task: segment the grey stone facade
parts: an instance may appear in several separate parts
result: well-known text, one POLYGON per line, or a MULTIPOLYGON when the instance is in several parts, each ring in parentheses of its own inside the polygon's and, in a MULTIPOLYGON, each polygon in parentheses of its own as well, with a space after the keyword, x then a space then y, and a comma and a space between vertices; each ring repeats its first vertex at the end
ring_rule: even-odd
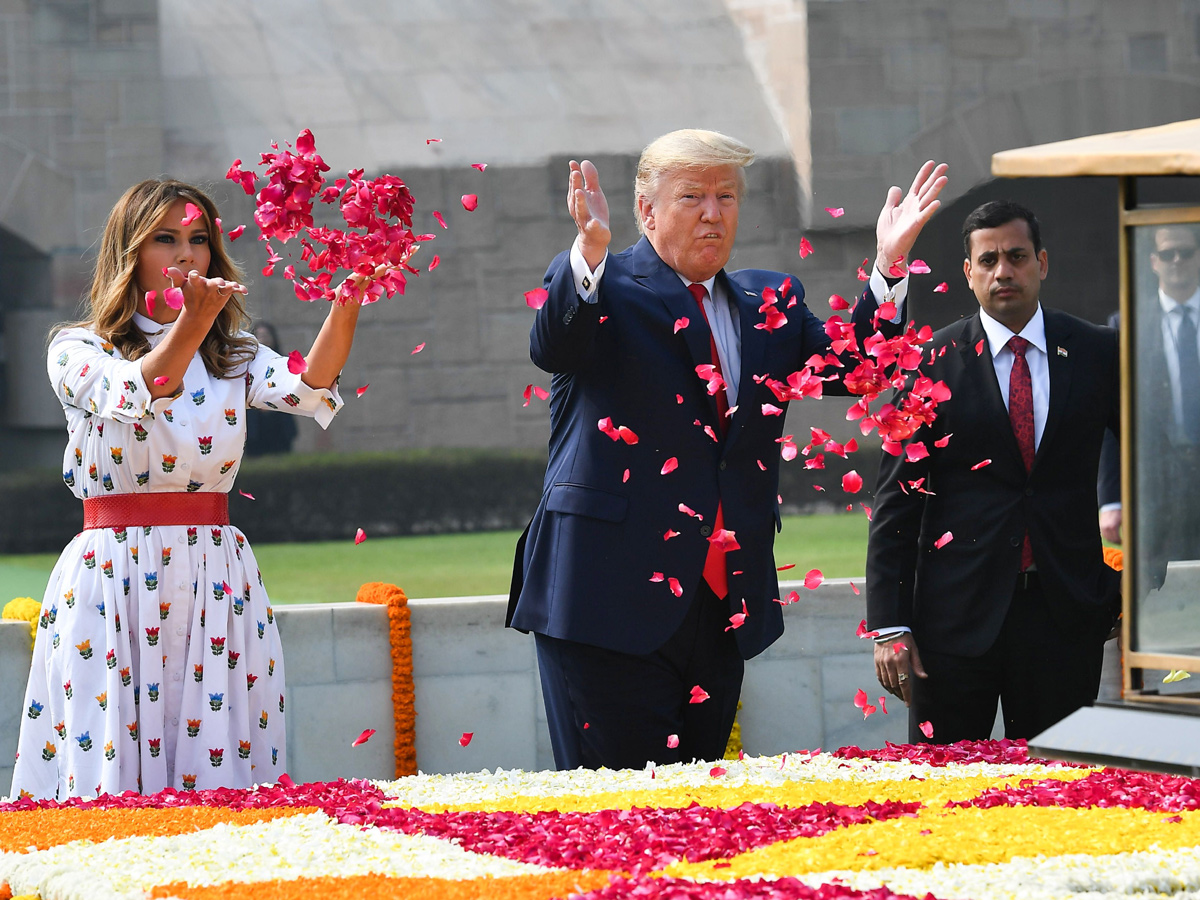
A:
MULTIPOLYGON (((539 446, 549 430, 544 401, 522 407, 524 385, 549 383, 527 360, 528 311, 521 297, 573 235, 564 207, 565 164, 570 155, 596 155, 612 201, 617 245, 633 240, 630 187, 633 161, 643 144, 671 128, 694 125, 733 132, 759 149, 735 263, 793 270, 804 279, 812 308, 823 315, 828 294, 854 292, 857 264, 873 253, 875 216, 889 183, 907 184, 920 160, 934 156, 952 164, 947 205, 916 249, 936 268, 917 289, 913 315, 936 324, 972 309, 958 273, 957 222, 987 191, 990 153, 1015 146, 1200 116, 1200 4, 1193 0, 810 0, 483 0, 234 2, 230 0, 0 0, 0 325, 4 349, 0 457, 4 468, 55 464, 61 451, 60 416, 45 384, 38 353, 49 324, 71 316, 87 286, 91 252, 109 207, 122 190, 141 178, 166 173, 213 185, 228 223, 248 222, 251 204, 220 178, 234 156, 251 161, 272 139, 287 140, 309 126, 334 170, 357 166, 404 176, 418 197, 420 223, 440 236, 421 255, 441 255, 439 271, 414 280, 407 296, 369 309, 343 384, 372 386, 327 433, 303 422, 298 449, 374 449, 401 446, 539 446), (802 232, 818 251, 802 263, 795 253, 802 232), (467 192, 481 196, 477 212, 463 212, 457 198, 467 192), (428 213, 441 209, 450 227, 443 232, 428 213), (944 279, 953 289, 935 297, 927 288, 944 279), (824 206, 844 207, 846 216, 832 220, 824 206)), ((1103 200, 1061 182, 1037 187, 1034 208, 1084 224, 1046 222, 1063 296, 1087 296, 1097 312, 1115 306, 1114 279, 1088 248, 1112 239, 1103 200)), ((297 303, 285 281, 260 278, 261 247, 245 238, 234 247, 250 274, 252 312, 277 324, 284 350, 306 349, 325 311, 297 303)), ((793 412, 791 431, 841 418, 830 404, 793 412)))

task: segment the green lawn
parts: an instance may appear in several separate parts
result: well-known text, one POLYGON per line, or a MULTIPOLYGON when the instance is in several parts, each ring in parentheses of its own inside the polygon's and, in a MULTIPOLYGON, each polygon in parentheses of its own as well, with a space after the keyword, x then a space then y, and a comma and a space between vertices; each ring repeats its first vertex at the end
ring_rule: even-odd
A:
MULTIPOLYGON (((510 584, 513 550, 519 531, 370 539, 355 547, 352 541, 258 545, 254 549, 273 603, 352 601, 361 582, 382 581, 399 584, 411 598, 507 593, 510 584)), ((784 517, 784 531, 776 538, 776 558, 779 565, 795 563, 797 567, 781 577, 801 577, 810 568, 820 568, 826 576, 862 578, 864 567, 867 521, 860 513, 784 517)), ((41 599, 56 554, 0 556, 0 604, 18 595, 41 599)))

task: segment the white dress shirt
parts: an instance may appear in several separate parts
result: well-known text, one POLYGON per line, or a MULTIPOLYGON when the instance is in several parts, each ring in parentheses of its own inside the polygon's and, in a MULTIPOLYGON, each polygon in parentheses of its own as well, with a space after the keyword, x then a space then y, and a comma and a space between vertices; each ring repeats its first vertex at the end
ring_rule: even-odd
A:
MULTIPOLYGON (((1039 446, 1046 425, 1050 392, 1047 343, 1045 334, 1043 310, 1039 303, 1035 313, 1018 334, 1030 343, 1025 355, 1031 376, 1035 439, 1035 450, 1039 446)), ((990 316, 981 307, 980 318, 986 335, 994 369, 1006 410, 1009 406, 1009 385, 1015 356, 1007 344, 1016 333, 990 316)))

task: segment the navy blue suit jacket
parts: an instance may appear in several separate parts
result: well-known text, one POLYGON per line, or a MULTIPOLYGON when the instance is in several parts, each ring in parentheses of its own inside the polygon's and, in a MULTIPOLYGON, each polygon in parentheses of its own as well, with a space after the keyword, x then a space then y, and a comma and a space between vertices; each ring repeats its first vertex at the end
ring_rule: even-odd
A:
MULTIPOLYGON (((548 297, 531 330, 531 359, 552 374, 549 460, 542 499, 518 547, 507 623, 516 628, 632 654, 650 653, 665 643, 681 623, 699 585, 718 501, 723 501, 725 528, 734 532, 741 549, 728 553, 731 616, 745 601, 749 616, 735 634, 741 654, 749 659, 781 635, 783 625, 773 553, 774 534, 780 522, 777 497, 783 415, 763 415, 764 402, 787 408, 755 375, 784 379, 831 345, 823 324, 802 302, 787 310, 787 298, 778 301, 789 322, 771 333, 754 327, 766 318, 759 310, 763 287, 779 288, 787 275, 763 270, 745 270, 717 275, 739 318, 742 356, 738 403, 726 437, 718 443, 703 430, 706 424, 719 436, 717 406, 695 368, 711 361, 709 330, 685 285, 645 240, 608 258, 595 303, 582 303, 575 289, 568 252, 558 255, 545 274, 548 297), (637 444, 611 439, 597 427, 605 417, 637 434, 637 444), (676 598, 667 581, 651 582, 655 572, 678 580, 683 594, 676 598), (679 468, 662 476, 662 465, 673 456, 679 468), (681 503, 702 516, 700 520, 680 511, 681 503), (690 325, 676 333, 675 322, 688 317, 690 325)), ((861 339, 870 333, 875 304, 872 299, 855 309, 861 339)), ((790 294, 803 301, 803 289, 794 277, 790 294)), ((845 393, 837 380, 824 386, 830 393, 845 393)))

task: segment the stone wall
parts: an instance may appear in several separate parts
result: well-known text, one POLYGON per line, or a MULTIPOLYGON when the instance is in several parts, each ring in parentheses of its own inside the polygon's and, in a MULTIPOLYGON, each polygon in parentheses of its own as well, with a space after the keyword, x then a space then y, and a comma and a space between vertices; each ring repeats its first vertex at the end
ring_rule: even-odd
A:
MULTIPOLYGON (((504 628, 505 596, 410 600, 415 688, 417 761, 421 771, 446 773, 498 767, 532 769, 554 768, 532 638, 504 628), (468 747, 459 747, 458 738, 466 731, 475 735, 468 747)), ((854 635, 858 623, 865 615, 865 596, 852 592, 849 581, 830 579, 814 591, 805 591, 800 582, 781 583, 781 591, 800 590, 804 600, 784 608, 786 629, 782 638, 746 666, 740 717, 744 747, 749 754, 770 754, 854 744, 865 748, 907 740, 906 712, 898 701, 866 720, 852 702, 859 687, 875 697, 882 692, 874 677, 871 646, 854 635)), ((353 777, 390 778, 394 774, 391 666, 385 607, 345 603, 279 607, 276 612, 287 659, 288 770, 297 781, 353 777), (365 746, 350 748, 350 742, 366 727, 378 732, 365 746)), ((8 789, 21 717, 24 684, 30 661, 29 629, 24 623, 5 623, 0 626, 0 680, 8 687, 0 697, 0 791, 8 789)), ((1119 696, 1120 661, 1115 642, 1107 644, 1101 697, 1119 696)))

